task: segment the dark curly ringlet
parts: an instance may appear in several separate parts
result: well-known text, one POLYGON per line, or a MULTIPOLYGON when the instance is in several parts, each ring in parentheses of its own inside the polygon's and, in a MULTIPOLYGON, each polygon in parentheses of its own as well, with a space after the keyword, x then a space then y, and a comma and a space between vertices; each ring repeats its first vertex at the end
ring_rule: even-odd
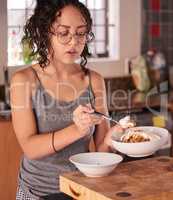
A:
MULTIPOLYGON (((37 0, 37 4, 34 11, 33 15, 28 19, 24 28, 24 37, 22 38, 22 42, 28 42, 29 45, 32 51, 31 55, 29 56, 33 57, 37 56, 37 60, 40 65, 43 69, 50 63, 48 56, 48 53, 51 48, 50 38, 49 34, 51 30, 52 25, 55 21, 57 17, 57 12, 59 12, 58 17, 61 13, 61 9, 69 5, 73 5, 75 7, 79 10, 86 21, 87 25, 87 29, 89 38, 88 42, 92 40, 94 38, 94 34, 91 31, 92 24, 92 20, 89 11, 86 6, 77 0, 37 0)), ((80 65, 85 72, 88 70, 84 67, 87 63, 87 56, 88 56, 92 55, 89 52, 87 42, 81 55, 81 61, 80 65)))

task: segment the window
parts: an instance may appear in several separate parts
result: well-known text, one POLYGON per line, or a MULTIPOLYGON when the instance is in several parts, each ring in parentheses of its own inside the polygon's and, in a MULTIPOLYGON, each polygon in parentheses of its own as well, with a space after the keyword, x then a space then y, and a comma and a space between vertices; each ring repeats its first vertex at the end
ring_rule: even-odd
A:
POLYGON ((22 65, 24 64, 22 55, 21 40, 21 39, 23 35, 23 28, 27 19, 32 13, 35 6, 35 0, 20 0, 16 1, 12 0, 8 0, 7 6, 8 12, 7 11, 8 17, 8 64, 9 66, 22 65))
POLYGON ((90 49, 94 57, 107 57, 108 55, 108 17, 108 1, 104 0, 83 0, 80 2, 82 2, 89 8, 93 22, 93 31, 95 35, 95 41, 90 45, 90 49))
MULTIPOLYGON (((21 44, 21 39, 23 35, 23 28, 25 23, 28 18, 32 13, 35 6, 36 0, 20 0, 16 1, 12 0, 7 0, 8 28, 8 66, 12 66, 23 65, 25 64, 23 60, 21 44)), ((108 45, 111 44, 110 39, 113 34, 113 30, 115 25, 113 23, 109 24, 110 20, 108 15, 108 11, 110 6, 109 1, 105 0, 81 0, 81 2, 85 4, 89 9, 93 20, 93 31, 95 35, 95 39, 89 46, 91 52, 93 57, 107 57, 110 55, 111 47, 108 45)), ((114 2, 118 2, 118 0, 114 0, 114 2)))

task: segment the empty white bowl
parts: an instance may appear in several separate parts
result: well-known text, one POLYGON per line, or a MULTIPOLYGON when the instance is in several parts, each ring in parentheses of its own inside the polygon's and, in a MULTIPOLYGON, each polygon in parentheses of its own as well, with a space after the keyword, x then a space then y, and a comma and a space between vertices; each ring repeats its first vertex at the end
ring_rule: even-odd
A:
POLYGON ((161 148, 168 140, 169 133, 166 129, 157 127, 149 126, 144 126, 140 127, 134 127, 129 130, 138 129, 143 131, 151 137, 150 141, 141 142, 133 143, 126 143, 121 141, 121 139, 122 135, 114 134, 113 133, 112 140, 112 147, 122 153, 132 157, 143 157, 151 155, 161 148), (155 135, 158 137, 153 137, 151 136, 155 135))
POLYGON ((94 152, 90 152, 88 153, 82 153, 71 156, 69 159, 82 173, 89 177, 100 177, 108 175, 109 173, 113 171, 116 167, 123 159, 120 155, 112 153, 94 152))

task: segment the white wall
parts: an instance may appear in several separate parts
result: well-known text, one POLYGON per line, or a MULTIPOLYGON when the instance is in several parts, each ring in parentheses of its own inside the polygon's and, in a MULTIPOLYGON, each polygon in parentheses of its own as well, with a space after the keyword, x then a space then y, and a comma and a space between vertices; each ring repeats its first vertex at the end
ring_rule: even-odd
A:
POLYGON ((119 40, 120 44, 119 43, 120 48, 119 57, 120 57, 119 61, 115 61, 116 56, 115 54, 115 58, 111 58, 111 62, 109 59, 105 59, 103 63, 103 61, 99 62, 91 62, 89 67, 99 72, 105 77, 109 77, 122 76, 127 74, 128 72, 127 68, 125 65, 126 59, 129 58, 133 57, 140 54, 141 42, 141 15, 142 17, 141 8, 141 0, 119 0, 120 2, 120 42, 119 40))

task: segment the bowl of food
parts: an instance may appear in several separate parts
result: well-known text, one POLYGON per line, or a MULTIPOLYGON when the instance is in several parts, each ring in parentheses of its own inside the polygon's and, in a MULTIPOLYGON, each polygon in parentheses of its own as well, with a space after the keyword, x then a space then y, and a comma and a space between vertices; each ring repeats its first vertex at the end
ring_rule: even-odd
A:
POLYGON ((122 153, 132 157, 143 157, 148 156, 153 154, 163 146, 168 140, 169 133, 166 129, 157 127, 147 126, 142 126, 140 127, 135 127, 128 129, 123 133, 119 134, 113 134, 112 139, 112 147, 122 153))
POLYGON ((80 171, 85 175, 89 177, 100 177, 105 176, 112 172, 123 159, 120 155, 112 153, 94 152, 90 152, 86 153, 82 153, 74 155, 69 158, 70 162, 72 162, 76 167, 79 171, 80 171))

